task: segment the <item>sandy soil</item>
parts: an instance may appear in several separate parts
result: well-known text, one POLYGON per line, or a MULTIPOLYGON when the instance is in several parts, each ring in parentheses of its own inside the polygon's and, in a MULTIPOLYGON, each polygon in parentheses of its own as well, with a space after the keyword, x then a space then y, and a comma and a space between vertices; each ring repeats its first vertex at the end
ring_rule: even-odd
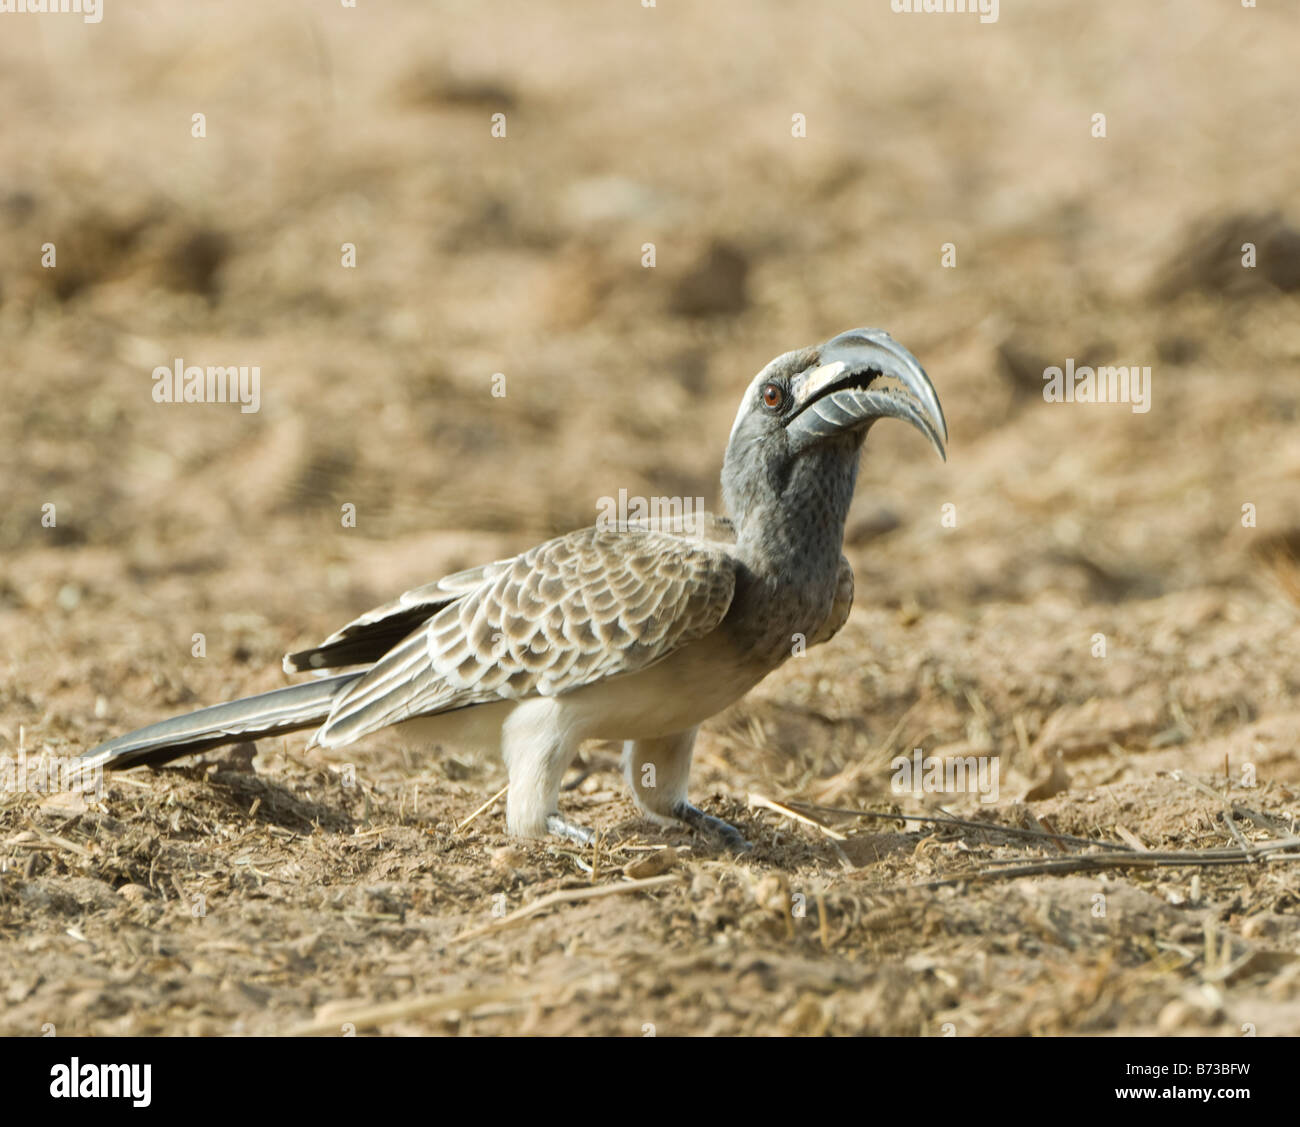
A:
POLYGON ((894 14, 880 3, 534 4, 183 6, 109 1, 98 26, 65 16, 0 16, 0 483, 0 755, 71 755, 153 719, 283 684, 279 659, 405 588, 592 521, 604 496, 690 496, 715 504, 721 452, 740 391, 770 357, 860 324, 884 326, 921 357, 941 393, 953 438, 946 466, 902 425, 873 430, 846 541, 858 587, 850 624, 706 727, 697 746, 694 795, 757 844, 743 859, 637 818, 606 745, 587 748, 567 808, 605 835, 595 852, 506 838, 497 755, 374 737, 342 752, 305 751, 303 736, 109 777, 102 798, 12 791, 0 797, 0 1034, 341 1032, 757 1034, 1300 1033, 1300 866, 1283 860, 1211 867, 1108 862, 1064 834, 1149 851, 1224 849, 1284 840, 1300 812, 1300 149, 1293 141, 1300 11, 1226 4, 1004 5, 999 19, 894 14), (261 409, 153 403, 151 372, 175 362, 259 366, 261 409), (1151 408, 1044 402, 1042 370, 1066 363, 1151 366, 1151 408), (913 749, 998 763, 998 796, 895 793, 890 760, 913 749), (954 816, 1020 831, 831 814, 832 809, 954 816), (751 801, 801 805, 815 826, 751 801))

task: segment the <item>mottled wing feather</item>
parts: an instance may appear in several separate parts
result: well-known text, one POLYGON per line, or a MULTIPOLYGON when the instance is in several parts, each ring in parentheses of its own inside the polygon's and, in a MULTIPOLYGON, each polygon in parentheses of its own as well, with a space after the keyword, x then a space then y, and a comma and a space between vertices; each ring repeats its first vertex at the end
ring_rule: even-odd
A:
POLYGON ((558 695, 609 677, 642 669, 716 628, 728 610, 735 589, 736 563, 722 540, 688 537, 631 525, 624 529, 591 527, 548 542, 485 572, 477 588, 438 610, 429 621, 398 644, 339 699, 317 740, 338 745, 403 719, 496 700, 558 695))

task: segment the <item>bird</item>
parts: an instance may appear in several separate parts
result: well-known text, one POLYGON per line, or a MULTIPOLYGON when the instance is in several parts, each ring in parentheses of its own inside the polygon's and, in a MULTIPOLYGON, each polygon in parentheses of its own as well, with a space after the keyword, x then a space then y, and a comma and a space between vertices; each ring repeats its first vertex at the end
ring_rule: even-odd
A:
POLYGON ((831 639, 848 619, 854 595, 853 571, 843 553, 844 530, 867 432, 881 418, 897 418, 920 430, 945 462, 948 430, 937 393, 917 358, 882 329, 858 328, 774 358, 753 377, 740 402, 722 461, 723 514, 674 512, 666 517, 599 521, 510 557, 434 580, 354 619, 317 646, 284 657, 285 673, 313 673, 309 680, 152 724, 104 743, 80 755, 82 770, 157 764, 224 745, 313 729, 309 747, 339 748, 394 724, 417 742, 500 748, 507 772, 507 833, 524 838, 556 836, 586 845, 596 836, 559 811, 562 778, 585 739, 619 741, 623 773, 639 813, 658 826, 686 826, 739 853, 751 848, 739 830, 688 801, 688 775, 699 726, 735 702, 792 656, 831 639))

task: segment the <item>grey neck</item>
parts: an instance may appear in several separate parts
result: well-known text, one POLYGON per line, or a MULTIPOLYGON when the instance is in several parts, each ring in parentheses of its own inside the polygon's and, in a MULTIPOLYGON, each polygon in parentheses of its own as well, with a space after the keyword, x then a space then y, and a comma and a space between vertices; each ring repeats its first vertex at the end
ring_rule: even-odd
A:
POLYGON ((726 466, 723 473, 725 501, 737 528, 739 556, 758 575, 781 584, 834 580, 842 551, 845 522, 856 483, 860 442, 827 443, 763 474, 757 482, 751 474, 742 489, 729 488, 726 466))

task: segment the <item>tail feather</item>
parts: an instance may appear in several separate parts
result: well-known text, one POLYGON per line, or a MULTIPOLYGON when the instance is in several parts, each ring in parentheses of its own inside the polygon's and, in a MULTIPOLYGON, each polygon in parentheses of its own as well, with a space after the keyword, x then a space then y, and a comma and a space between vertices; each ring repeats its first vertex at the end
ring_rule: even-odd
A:
POLYGON ((220 746, 320 726, 328 716, 335 696, 363 675, 360 671, 290 686, 161 721, 110 740, 80 755, 82 767, 118 769, 144 764, 158 764, 220 746))

